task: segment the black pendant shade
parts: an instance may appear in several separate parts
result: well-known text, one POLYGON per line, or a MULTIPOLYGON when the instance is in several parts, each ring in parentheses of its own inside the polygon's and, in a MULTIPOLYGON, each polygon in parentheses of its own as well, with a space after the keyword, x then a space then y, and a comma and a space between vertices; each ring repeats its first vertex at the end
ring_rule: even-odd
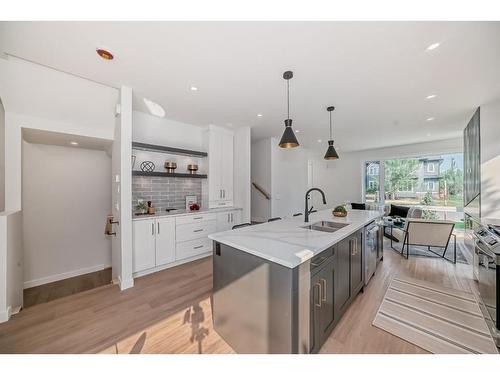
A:
POLYGON ((329 140, 328 143, 329 145, 324 157, 324 159, 329 160, 334 160, 339 158, 339 157, 333 145, 334 143, 334 141, 333 140, 329 140))
POLYGON ((285 119, 285 130, 283 134, 279 143, 280 148, 291 148, 299 146, 299 144, 294 132, 292 128, 292 121, 291 119, 287 119, 286 121, 285 119))
POLYGON ((287 118, 285 121, 285 129, 283 134, 279 143, 279 147, 284 148, 293 148, 299 146, 298 141, 292 128, 292 120, 289 115, 289 81, 293 76, 293 71, 287 71, 283 73, 283 77, 287 82, 287 118))
POLYGON ((324 159, 329 160, 334 160, 339 159, 339 156, 334 147, 334 143, 332 135, 332 112, 335 108, 332 106, 326 108, 330 115, 330 139, 328 142, 328 148, 325 154, 324 159))

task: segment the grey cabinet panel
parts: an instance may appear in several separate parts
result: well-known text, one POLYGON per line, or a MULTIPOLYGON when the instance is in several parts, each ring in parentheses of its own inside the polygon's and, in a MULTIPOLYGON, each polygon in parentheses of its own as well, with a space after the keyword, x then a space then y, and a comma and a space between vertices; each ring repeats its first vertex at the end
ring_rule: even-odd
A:
POLYGON ((337 249, 337 254, 336 281, 335 285, 336 309, 339 313, 347 304, 351 296, 350 291, 351 291, 350 284, 350 236, 336 245, 337 249))
POLYGON ((351 258, 351 296, 355 296, 358 291, 363 287, 364 283, 363 276, 364 272, 363 271, 364 267, 363 262, 363 233, 359 231, 353 235, 350 241, 351 251, 350 250, 351 258))
POLYGON ((311 280, 310 299, 311 297, 310 331, 311 335, 310 340, 310 351, 314 353, 319 350, 330 334, 333 329, 335 321, 335 305, 334 300, 335 292, 334 288, 335 280, 335 257, 330 257, 328 261, 324 262, 320 270, 312 276, 311 280))

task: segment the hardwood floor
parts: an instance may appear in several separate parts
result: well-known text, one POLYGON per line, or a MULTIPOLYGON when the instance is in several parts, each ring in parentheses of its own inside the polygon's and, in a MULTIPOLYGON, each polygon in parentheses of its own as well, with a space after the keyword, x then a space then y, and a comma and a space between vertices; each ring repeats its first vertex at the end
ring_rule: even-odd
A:
MULTIPOLYGON (((232 349, 213 330, 211 318, 210 297, 212 282, 212 264, 211 257, 136 279, 134 288, 120 292, 117 286, 109 285, 28 308, 16 315, 8 322, 0 325, 0 353, 233 353, 232 349)), ((440 283, 445 286, 470 291, 474 286, 469 265, 451 263, 438 259, 411 257, 408 261, 391 250, 385 250, 384 259, 364 293, 359 295, 346 313, 322 348, 320 353, 425 353, 425 351, 409 343, 371 325, 390 280, 398 274, 440 283)))
POLYGON ((50 283, 30 288, 24 290, 24 307, 27 308, 42 303, 48 302, 53 300, 96 288, 111 283, 111 268, 106 268, 106 269, 50 283))

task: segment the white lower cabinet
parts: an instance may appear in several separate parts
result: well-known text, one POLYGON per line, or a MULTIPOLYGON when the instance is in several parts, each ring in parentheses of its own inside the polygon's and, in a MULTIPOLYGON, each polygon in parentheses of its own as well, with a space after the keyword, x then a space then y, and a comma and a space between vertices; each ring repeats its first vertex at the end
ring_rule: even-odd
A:
POLYGON ((175 218, 160 218, 156 219, 149 219, 133 221, 133 272, 139 272, 169 263, 175 261, 175 218))
POLYGON ((133 221, 133 272, 136 272, 155 267, 156 263, 155 246, 156 246, 155 235, 155 222, 154 218, 149 220, 141 220, 133 221))
POLYGON ((217 230, 218 232, 222 231, 231 230, 233 226, 241 223, 241 211, 239 210, 230 210, 232 211, 227 211, 218 213, 217 216, 217 230))
POLYGON ((175 218, 157 218, 156 221, 156 266, 167 264, 175 261, 175 247, 176 243, 175 238, 175 218))
POLYGON ((241 210, 231 210, 226 212, 196 214, 177 217, 165 217, 137 220, 133 220, 133 272, 144 274, 165 268, 169 264, 175 265, 186 259, 212 253, 212 242, 207 236, 212 233, 232 229, 232 226, 241 223, 241 210))
POLYGON ((176 247, 176 259, 179 260, 188 258, 210 252, 212 251, 212 241, 207 237, 201 238, 178 243, 176 247))

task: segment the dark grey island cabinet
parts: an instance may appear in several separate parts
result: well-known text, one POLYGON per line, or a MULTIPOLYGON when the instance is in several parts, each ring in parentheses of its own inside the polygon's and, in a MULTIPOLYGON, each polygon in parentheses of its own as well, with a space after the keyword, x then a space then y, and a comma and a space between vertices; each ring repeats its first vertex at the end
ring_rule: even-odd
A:
POLYGON ((363 230, 359 230, 332 247, 316 256, 311 262, 311 296, 310 353, 316 353, 330 335, 333 329, 359 292, 363 290, 364 285, 363 272, 364 267, 363 250, 363 230), (323 261, 318 264, 318 259, 323 261))
POLYGON ((349 306, 364 286, 363 229, 360 229, 337 243, 294 268, 290 268, 227 245, 214 241, 213 266, 213 284, 212 309, 214 328, 225 341, 238 353, 317 353, 349 306))

